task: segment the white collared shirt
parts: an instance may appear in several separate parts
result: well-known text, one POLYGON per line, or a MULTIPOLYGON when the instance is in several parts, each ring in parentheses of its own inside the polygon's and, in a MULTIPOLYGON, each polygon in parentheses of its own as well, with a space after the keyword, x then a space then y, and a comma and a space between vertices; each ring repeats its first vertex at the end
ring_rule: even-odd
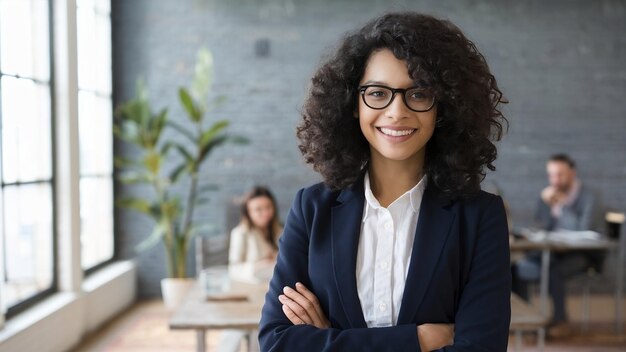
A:
POLYGON ((421 202, 427 181, 426 175, 420 180, 418 184, 394 201, 386 208, 382 207, 371 191, 369 174, 367 171, 364 178, 365 200, 357 257, 356 268, 357 290, 365 320, 368 327, 380 327, 396 325, 400 308, 411 256, 421 202))

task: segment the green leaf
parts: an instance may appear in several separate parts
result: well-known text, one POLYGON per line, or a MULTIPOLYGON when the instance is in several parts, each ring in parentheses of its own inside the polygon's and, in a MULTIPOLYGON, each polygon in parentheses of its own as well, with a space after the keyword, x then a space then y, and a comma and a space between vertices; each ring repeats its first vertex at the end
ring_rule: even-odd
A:
POLYGON ((150 106, 147 98, 138 92, 136 97, 122 104, 118 108, 118 114, 121 119, 125 120, 129 120, 141 125, 145 125, 149 119, 150 115, 150 106))
POLYGON ((136 122, 129 120, 121 120, 118 124, 114 126, 113 131, 114 135, 120 139, 139 145, 142 145, 139 136, 139 129, 136 122))
POLYGON ((144 251, 153 247, 161 241, 165 233, 163 225, 157 224, 150 235, 136 246, 136 251, 140 252, 144 251))
POLYGON ((137 198, 126 197, 118 200, 116 203, 119 207, 127 208, 135 210, 145 214, 152 215, 154 214, 151 204, 147 201, 143 199, 137 198))
POLYGON ((182 163, 182 164, 178 166, 170 173, 169 178, 170 179, 172 183, 176 183, 179 179, 184 173, 185 169, 189 166, 188 165, 187 163, 182 163))
POLYGON ((184 127, 178 124, 173 121, 169 121, 168 120, 167 125, 173 128, 182 134, 195 144, 196 143, 196 139, 192 133, 184 127))
POLYGON ((193 99, 189 93, 185 88, 181 87, 179 90, 179 98, 190 119, 194 122, 200 121, 202 114, 194 103, 193 99))
POLYGON ((158 114, 154 116, 150 119, 148 128, 151 141, 150 145, 156 146, 160 139, 163 129, 166 124, 167 120, 167 109, 163 108, 158 114))
POLYGON ((138 83, 138 91, 136 97, 120 105, 116 110, 116 115, 114 133, 118 138, 123 139, 136 144, 145 149, 154 148, 158 143, 163 128, 167 121, 167 109, 163 109, 155 115, 151 114, 151 109, 145 93, 140 83, 138 83))
POLYGON ((171 148, 175 146, 173 145, 177 144, 168 140, 161 148, 160 153, 162 157, 166 157, 171 148))
POLYGON ((183 156, 187 163, 189 163, 193 162, 193 157, 191 154, 183 145, 179 144, 176 143, 174 146, 177 151, 183 156))
POLYGON ((205 146, 200 150, 200 155, 198 159, 198 169, 210 154, 213 149, 227 142, 231 142, 237 144, 247 144, 248 142, 247 138, 225 135, 219 135, 214 138, 205 146))
POLYGON ((226 128, 230 123, 228 120, 220 120, 215 123, 207 130, 202 133, 199 144, 202 149, 211 142, 215 137, 218 134, 226 128))
POLYGON ((201 149, 199 158, 198 159, 198 168, 205 161, 210 154, 210 153, 215 147, 220 145, 224 143, 227 139, 227 136, 219 136, 215 138, 210 142, 210 143, 203 148, 201 149))
POLYGON ((205 147, 201 149, 199 158, 198 159, 198 169, 201 164, 205 161, 210 154, 213 149, 225 143, 230 142, 241 144, 247 144, 248 140, 246 138, 226 135, 221 135, 212 139, 205 147))
POLYGON ((193 81, 191 87, 191 95, 199 102, 200 108, 203 112, 207 110, 206 103, 207 96, 211 89, 213 82, 213 74, 214 70, 212 53, 207 48, 203 48, 198 51, 193 81))
POLYGON ((157 175, 159 172, 161 164, 162 159, 160 154, 155 152, 152 152, 145 155, 143 162, 147 170, 152 174, 157 175))
POLYGON ((145 183, 149 183, 153 181, 153 179, 151 175, 147 173, 143 172, 135 171, 127 171, 120 174, 117 178, 123 183, 128 184, 145 183))
POLYGON ((183 146, 179 144, 176 144, 175 147, 183 157, 185 160, 186 167, 187 168, 183 169, 191 173, 196 171, 196 161, 195 159, 187 149, 183 146))
POLYGON ((180 203, 179 199, 170 199, 172 200, 164 201, 161 205, 161 213, 164 218, 168 219, 173 220, 177 217, 180 212, 180 203))

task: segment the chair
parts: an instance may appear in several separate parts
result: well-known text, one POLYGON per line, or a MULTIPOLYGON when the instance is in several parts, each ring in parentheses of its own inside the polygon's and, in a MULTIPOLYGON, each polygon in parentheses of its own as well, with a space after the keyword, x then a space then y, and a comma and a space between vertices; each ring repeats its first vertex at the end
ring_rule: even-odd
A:
MULTIPOLYGON (((604 271, 604 257, 595 265, 590 267, 584 275, 580 279, 582 282, 582 298, 581 321, 581 327, 582 331, 587 332, 589 327, 590 309, 590 297, 592 285, 596 285, 601 283, 604 271)), ((618 255, 624 252, 624 241, 620 241, 620 232, 626 217, 624 213, 610 212, 605 213, 606 233, 607 237, 619 241, 619 248, 618 255)))
POLYGON ((230 241, 230 230, 236 226, 239 220, 239 207, 235 199, 225 203, 225 212, 226 232, 218 235, 208 236, 196 236, 195 242, 196 275, 209 266, 224 265, 228 265, 228 256, 230 241))
POLYGON ((213 266, 224 265, 228 265, 228 259, 229 237, 228 235, 220 234, 221 235, 207 236, 196 236, 195 241, 196 276, 198 276, 203 269, 213 266))

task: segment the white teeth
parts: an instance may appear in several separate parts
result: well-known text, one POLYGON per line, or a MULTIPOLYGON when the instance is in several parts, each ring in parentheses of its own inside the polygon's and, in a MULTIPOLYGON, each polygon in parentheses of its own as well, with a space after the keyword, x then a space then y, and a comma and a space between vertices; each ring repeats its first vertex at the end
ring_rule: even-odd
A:
POLYGON ((412 129, 408 130, 404 130, 398 131, 385 128, 380 128, 381 132, 387 135, 394 136, 405 136, 410 134, 414 132, 416 130, 412 129))

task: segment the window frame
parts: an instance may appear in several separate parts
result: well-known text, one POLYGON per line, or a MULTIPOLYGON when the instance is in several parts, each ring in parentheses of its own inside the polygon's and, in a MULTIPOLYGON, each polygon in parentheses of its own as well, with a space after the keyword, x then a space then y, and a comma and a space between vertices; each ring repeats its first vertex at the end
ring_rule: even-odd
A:
MULTIPOLYGON (((0 174, 0 187, 24 184, 46 184, 50 186, 51 201, 52 271, 50 287, 9 306, 0 289, 0 327, 12 318, 55 294, 62 292, 83 292, 82 285, 88 276, 119 260, 118 223, 114 197, 117 187, 114 159, 116 150, 113 133, 109 137, 111 148, 111 172, 106 174, 92 173, 81 174, 80 165, 80 146, 78 96, 81 91, 103 96, 102 92, 78 88, 78 5, 76 0, 46 0, 44 5, 48 10, 48 38, 49 76, 47 80, 0 72, 0 77, 6 76, 30 80, 37 84, 46 84, 50 95, 50 148, 51 176, 45 179, 11 182, 5 182, 0 174), (106 178, 111 180, 112 188, 111 220, 113 252, 110 258, 89 268, 83 269, 82 260, 80 201, 80 183, 83 178, 106 178)), ((5 249, 4 220, 4 196, 3 191, 0 195, 0 224, 2 251, 0 255, 0 278, 4 281, 6 271, 4 253, 5 249)), ((109 55, 111 55, 111 92, 105 95, 111 105, 111 124, 114 111, 113 73, 114 59, 113 36, 113 18, 109 12, 109 20, 111 24, 111 43, 109 55)), ((0 173, 2 170, 2 158, 0 145, 0 173)), ((2 122, 0 118, 0 132, 2 129, 2 122)), ((0 110, 3 105, 0 98, 0 110)))
MULTIPOLYGON (((13 186, 18 187, 26 185, 39 184, 49 184, 51 192, 51 206, 52 264, 52 279, 49 287, 33 295, 10 306, 6 305, 6 310, 3 315, 5 319, 9 319, 22 312, 58 291, 58 238, 57 227, 58 223, 56 202, 57 200, 56 177, 56 131, 55 126, 56 122, 55 77, 54 66, 55 62, 54 59, 55 49, 53 43, 54 38, 53 7, 53 0, 47 0, 48 14, 48 31, 49 51, 48 49, 49 78, 47 82, 41 80, 36 78, 4 73, 0 69, 0 78, 5 77, 10 77, 29 80, 36 84, 44 84, 48 86, 50 97, 50 147, 51 177, 48 179, 40 179, 29 181, 5 182, 0 174, 0 188, 11 187, 13 186)), ((4 229, 4 219, 1 227, 2 247, 4 252, 6 249, 6 239, 4 229)), ((4 261, 1 265, 3 271, 1 278, 5 281, 0 284, 4 285, 6 281, 6 267, 4 261)), ((2 119, 1 117, 2 99, 0 99, 0 134, 2 130, 2 119)), ((2 171, 2 147, 0 144, 0 171, 2 171)), ((2 203, 2 210, 4 213, 4 196, 0 200, 2 203)), ((6 260, 3 252, 0 256, 3 261, 6 260)), ((4 306, 4 296, 0 300, 4 306)), ((3 90, 0 85, 0 97, 3 90)), ((0 214, 3 218, 5 214, 0 214)))
MULTIPOLYGON (((82 174, 79 166, 78 183, 79 181, 79 195, 80 193, 80 183, 82 179, 96 179, 107 178, 111 180, 112 188, 111 228, 112 230, 113 252, 111 257, 90 267, 82 268, 82 256, 79 263, 85 276, 88 276, 111 263, 119 259, 116 212, 115 201, 115 193, 117 188, 116 175, 114 164, 114 159, 116 154, 115 141, 112 132, 109 138, 111 145, 111 171, 109 174, 91 173, 82 174)), ((109 100, 112 114, 111 119, 113 119, 113 115, 115 110, 113 88, 113 67, 114 63, 113 56, 113 36, 112 1, 109 0, 109 10, 108 17, 111 31, 110 38, 111 42, 109 46, 111 50, 109 54, 111 59, 111 89, 110 93, 104 93, 96 89, 84 88, 80 88, 80 81, 78 69, 79 64, 78 33, 78 19, 79 11, 78 1, 75 2, 75 7, 76 19, 74 29, 77 50, 76 63, 77 82, 76 89, 77 101, 81 91, 99 98, 105 98, 109 100)), ((77 126, 80 134, 80 121, 77 126)), ((78 115, 78 120, 80 120, 80 109, 78 115)), ((79 236, 82 236, 82 228, 79 236)), ((97 13, 95 15, 102 15, 97 13)))

